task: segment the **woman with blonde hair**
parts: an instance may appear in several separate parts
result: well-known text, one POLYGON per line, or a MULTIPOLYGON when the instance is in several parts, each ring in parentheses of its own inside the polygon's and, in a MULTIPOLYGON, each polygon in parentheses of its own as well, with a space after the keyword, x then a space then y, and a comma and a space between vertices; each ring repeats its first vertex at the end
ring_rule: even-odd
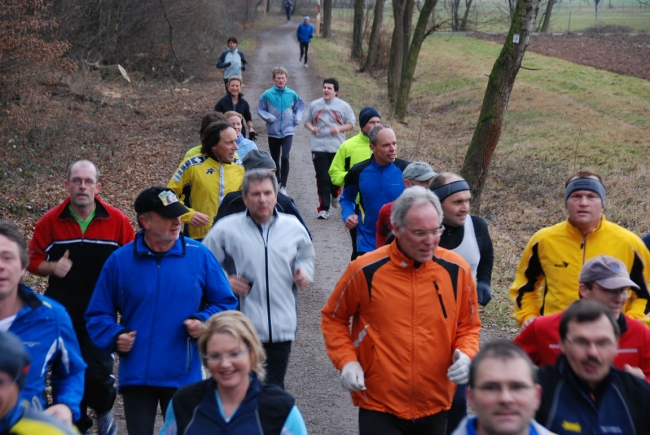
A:
POLYGON ((254 149, 257 150, 258 148, 256 144, 251 140, 247 139, 243 136, 242 131, 243 116, 239 113, 235 111, 229 111, 224 114, 228 122, 235 130, 237 134, 237 144, 238 148, 237 153, 239 157, 242 161, 250 151, 254 149))
POLYGON ((221 433, 249 435, 306 435, 308 431, 292 396, 277 386, 263 383, 265 371, 263 366, 266 358, 263 347, 252 323, 243 313, 236 311, 225 311, 212 316, 206 323, 199 341, 199 348, 205 366, 212 376, 203 381, 183 387, 176 392, 168 408, 160 435, 195 434, 217 434, 221 433))

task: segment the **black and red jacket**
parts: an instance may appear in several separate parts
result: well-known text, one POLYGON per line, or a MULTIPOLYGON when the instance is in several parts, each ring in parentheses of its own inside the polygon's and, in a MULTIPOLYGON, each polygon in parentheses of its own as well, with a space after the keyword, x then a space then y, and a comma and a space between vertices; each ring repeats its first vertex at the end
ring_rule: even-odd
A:
POLYGON ((114 250, 134 240, 134 229, 125 214, 118 209, 102 202, 99 198, 95 196, 95 216, 83 234, 79 224, 72 215, 69 207, 70 198, 47 212, 36 224, 33 237, 29 245, 30 262, 28 268, 31 273, 38 275, 38 267, 44 261, 57 261, 69 250, 69 258, 72 262, 72 267, 64 279, 53 275, 49 276, 49 283, 45 294, 61 303, 67 310, 76 328, 85 328, 84 314, 98 278, 105 262, 114 250))

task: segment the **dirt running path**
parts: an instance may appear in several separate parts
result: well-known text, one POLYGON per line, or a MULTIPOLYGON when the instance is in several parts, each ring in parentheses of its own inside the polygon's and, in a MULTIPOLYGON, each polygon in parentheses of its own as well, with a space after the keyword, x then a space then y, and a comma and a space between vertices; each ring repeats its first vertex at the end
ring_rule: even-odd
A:
MULTIPOLYGON (((287 191, 295 201, 312 234, 317 257, 314 283, 305 291, 301 292, 298 303, 300 311, 298 337, 293 347, 287 378, 287 390, 295 397, 306 422, 310 434, 357 434, 357 410, 352 405, 349 394, 343 390, 340 384, 338 371, 334 369, 325 351, 320 326, 320 310, 348 262, 351 249, 349 235, 342 223, 339 211, 333 209, 329 220, 316 220, 317 197, 314 169, 311 160, 309 132, 300 125, 297 130, 293 142, 287 191)), ((258 37, 257 50, 249 56, 250 68, 245 74, 246 85, 244 91, 247 99, 254 107, 263 91, 273 85, 270 71, 277 66, 284 66, 289 72, 288 86, 297 92, 307 105, 314 99, 321 97, 322 77, 317 73, 318 60, 312 56, 309 68, 304 68, 299 60, 299 47, 295 35, 297 23, 280 25, 265 32, 258 37)), ((261 135, 257 142, 262 149, 268 149, 264 123, 255 113, 253 117, 256 130, 261 135)))

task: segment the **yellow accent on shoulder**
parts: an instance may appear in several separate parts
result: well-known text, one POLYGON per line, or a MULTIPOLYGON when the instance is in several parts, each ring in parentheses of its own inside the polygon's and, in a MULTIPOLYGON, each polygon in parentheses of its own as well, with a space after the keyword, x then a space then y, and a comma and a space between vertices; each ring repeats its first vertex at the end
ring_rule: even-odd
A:
POLYGON ((564 430, 579 433, 581 433, 581 427, 579 423, 575 423, 564 421, 562 423, 562 427, 564 430))

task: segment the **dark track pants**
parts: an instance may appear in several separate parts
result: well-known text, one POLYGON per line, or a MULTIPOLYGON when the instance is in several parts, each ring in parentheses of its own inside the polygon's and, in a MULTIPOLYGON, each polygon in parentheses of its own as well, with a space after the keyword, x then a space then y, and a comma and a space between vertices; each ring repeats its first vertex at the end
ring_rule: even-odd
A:
POLYGON ((391 414, 367 410, 359 407, 359 435, 375 435, 379 434, 386 435, 445 435, 447 416, 445 411, 433 415, 417 419, 401 419, 391 414))
POLYGON ((308 55, 309 43, 307 42, 300 42, 300 58, 302 59, 304 55, 304 64, 307 64, 308 62, 308 55))
POLYGON ((87 431, 93 424, 93 420, 87 414, 87 407, 92 408, 98 416, 112 410, 115 400, 117 392, 115 386, 115 379, 113 376, 113 369, 114 359, 111 355, 104 352, 93 344, 86 330, 81 328, 75 328, 75 330, 81 351, 82 357, 87 364, 87 368, 85 372, 84 394, 80 404, 81 418, 75 424, 81 433, 87 431))
POLYGON ((152 435, 154 432, 154 427, 157 410, 159 403, 164 418, 168 405, 177 389, 173 388, 142 386, 126 386, 121 389, 121 393, 123 397, 125 417, 128 435, 152 435))
POLYGON ((263 346, 267 356, 266 363, 266 383, 275 384, 285 390, 284 382, 292 344, 291 340, 285 342, 263 343, 263 346))
POLYGON ((278 138, 268 137, 269 150, 272 158, 276 165, 276 174, 280 187, 284 186, 286 188, 288 179, 289 169, 290 150, 292 145, 293 135, 278 138))
POLYGON ((318 211, 322 210, 329 211, 330 207, 330 196, 336 199, 339 195, 339 187, 332 184, 331 179, 328 172, 333 160, 335 153, 319 152, 312 152, 312 159, 316 174, 318 197, 319 195, 319 204, 318 211))

